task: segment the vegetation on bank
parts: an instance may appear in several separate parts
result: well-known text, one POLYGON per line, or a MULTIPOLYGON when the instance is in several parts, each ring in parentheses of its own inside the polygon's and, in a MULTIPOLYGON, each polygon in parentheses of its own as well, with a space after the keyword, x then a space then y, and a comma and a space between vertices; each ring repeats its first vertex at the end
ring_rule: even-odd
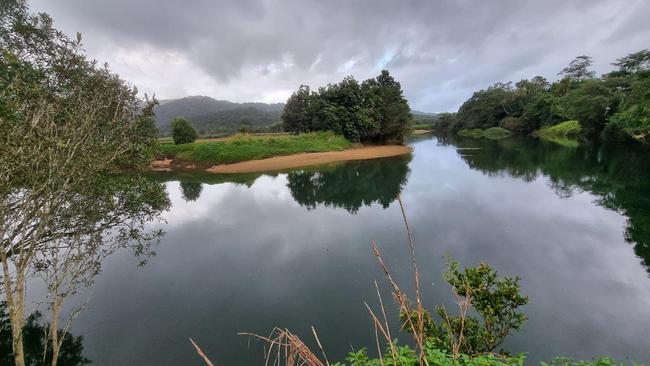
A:
POLYGON ((529 80, 525 79, 515 83, 497 83, 484 90, 476 91, 472 97, 463 103, 456 114, 444 120, 439 119, 436 123, 437 128, 453 131, 484 129, 495 127, 505 128, 513 133, 527 134, 543 129, 557 137, 558 132, 547 129, 564 121, 577 121, 581 130, 575 135, 572 130, 570 136, 594 140, 617 141, 632 139, 650 144, 650 50, 643 50, 618 59, 613 65, 618 68, 597 78, 591 69, 592 59, 588 56, 579 56, 560 72, 562 79, 552 82, 541 76, 537 76, 529 80))
POLYGON ((176 118, 171 122, 172 134, 172 139, 175 144, 185 144, 194 142, 198 137, 198 133, 194 129, 190 123, 190 122, 183 118, 176 118))
POLYGON ((492 127, 484 130, 482 129, 463 129, 457 132, 460 136, 476 138, 501 139, 508 137, 512 135, 512 132, 506 129, 499 127, 492 127))
POLYGON ((556 125, 547 126, 543 127, 537 131, 537 135, 544 137, 564 137, 566 138, 579 137, 582 131, 582 129, 578 121, 574 120, 562 122, 556 125))
POLYGON ((330 130, 342 135, 351 142, 367 142, 381 144, 403 143, 404 137, 408 131, 408 126, 412 118, 409 105, 403 95, 400 83, 393 78, 387 70, 383 70, 380 75, 375 78, 366 80, 360 84, 351 76, 344 78, 340 83, 330 84, 312 92, 308 86, 302 85, 287 101, 282 116, 283 129, 287 132, 297 133, 330 130))
POLYGON ((343 137, 332 132, 313 132, 295 135, 263 136, 253 136, 244 134, 236 135, 224 141, 204 142, 197 142, 185 144, 177 144, 161 143, 159 157, 202 163, 208 165, 226 164, 292 154, 314 152, 338 151, 352 148, 353 144, 343 137))

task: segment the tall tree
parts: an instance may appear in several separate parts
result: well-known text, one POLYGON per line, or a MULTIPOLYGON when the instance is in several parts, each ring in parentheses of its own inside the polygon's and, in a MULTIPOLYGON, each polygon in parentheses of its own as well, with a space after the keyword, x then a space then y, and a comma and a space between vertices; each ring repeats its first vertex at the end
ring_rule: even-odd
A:
POLYGON ((578 82, 595 77, 595 72, 589 69, 593 62, 591 57, 586 55, 582 55, 576 57, 571 63, 558 74, 563 75, 576 82, 578 82))
POLYGON ((393 78, 387 70, 383 70, 376 80, 379 89, 380 103, 379 108, 381 115, 381 135, 383 142, 394 143, 402 143, 408 128, 408 125, 412 117, 410 112, 410 108, 403 94, 400 83, 393 78))
POLYGON ((32 269, 40 271, 35 259, 59 243, 69 251, 80 245, 92 244, 96 247, 108 240, 117 240, 122 245, 140 237, 137 232, 145 222, 155 218, 169 205, 166 195, 161 186, 133 176, 118 178, 117 174, 125 170, 145 169, 151 160, 157 145, 153 123, 153 103, 146 103, 144 109, 136 91, 105 67, 99 67, 81 54, 81 35, 72 40, 52 26, 52 19, 45 14, 30 14, 24 0, 6 0, 0 9, 0 142, 0 260, 4 298, 10 322, 15 366, 24 366, 23 333, 25 314, 26 278, 32 269))
POLYGON ((293 93, 286 103, 281 117, 283 125, 283 130, 291 132, 307 132, 311 130, 311 123, 312 115, 310 107, 310 103, 312 98, 309 86, 301 85, 297 91, 293 93))
POLYGON ((627 73, 636 73, 641 71, 650 69, 650 50, 646 49, 630 54, 622 58, 617 59, 617 62, 612 63, 612 65, 617 66, 620 72, 627 73))

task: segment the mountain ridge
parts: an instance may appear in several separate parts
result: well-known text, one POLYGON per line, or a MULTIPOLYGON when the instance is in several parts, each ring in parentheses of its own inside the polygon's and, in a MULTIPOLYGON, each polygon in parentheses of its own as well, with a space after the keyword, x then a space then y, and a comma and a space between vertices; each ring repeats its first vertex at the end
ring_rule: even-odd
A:
POLYGON ((280 121, 280 117, 285 103, 273 103, 251 102, 238 103, 225 100, 220 100, 207 96, 196 95, 175 99, 167 99, 159 101, 159 105, 154 108, 156 124, 161 133, 165 134, 169 132, 171 121, 178 116, 190 121, 200 133, 214 133, 230 131, 244 125, 252 127, 265 127, 280 121))

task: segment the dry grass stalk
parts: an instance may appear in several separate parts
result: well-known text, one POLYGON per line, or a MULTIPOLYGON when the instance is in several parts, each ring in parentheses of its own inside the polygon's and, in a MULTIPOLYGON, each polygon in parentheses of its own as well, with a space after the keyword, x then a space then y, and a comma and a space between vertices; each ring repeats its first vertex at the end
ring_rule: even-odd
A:
MULTIPOLYGON (((300 365, 311 366, 329 366, 328 362, 323 363, 298 337, 286 329, 275 328, 268 337, 266 337, 251 333, 239 333, 239 335, 247 335, 261 340, 267 343, 269 348, 266 354, 266 366, 272 361, 271 365, 279 366, 283 365, 288 366, 300 365), (272 359, 273 354, 275 358, 272 359)), ((316 336, 317 342, 320 347, 320 343, 316 336)))
POLYGON ((313 325, 311 327, 312 332, 324 358, 327 366, 330 366, 328 359, 317 334, 315 329, 313 325))
MULTIPOLYGON (((416 260, 415 245, 408 222, 401 196, 397 196, 406 229, 409 245, 414 277, 416 298, 416 308, 415 306, 416 321, 414 322, 411 316, 413 310, 407 296, 405 294, 394 279, 388 267, 383 260, 381 253, 375 241, 372 242, 373 253, 377 259, 387 279, 393 290, 393 295, 400 309, 400 313, 408 314, 404 326, 410 328, 412 334, 417 345, 421 364, 428 366, 428 362, 424 356, 424 346, 425 336, 424 332, 425 320, 425 310, 422 304, 420 293, 419 277, 419 273, 416 260)), ((386 328, 382 333, 391 348, 391 352, 395 358, 394 344, 389 336, 389 332, 386 328)), ((368 306, 370 313, 379 329, 384 329, 378 319, 368 306)), ((385 313, 384 306, 380 298, 380 306, 385 318, 385 313)))
POLYGON ((195 348, 197 352, 204 361, 208 366, 214 366, 214 365, 210 360, 204 353, 198 345, 194 342, 192 338, 189 338, 190 341, 195 348))

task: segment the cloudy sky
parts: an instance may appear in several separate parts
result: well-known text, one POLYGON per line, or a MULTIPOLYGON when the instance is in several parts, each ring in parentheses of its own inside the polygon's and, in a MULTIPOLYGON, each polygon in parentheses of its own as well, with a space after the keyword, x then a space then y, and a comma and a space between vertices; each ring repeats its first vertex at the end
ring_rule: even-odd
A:
POLYGON ((650 1, 644 0, 339 0, 229 0, 31 0, 32 10, 50 13, 57 27, 71 34, 81 31, 88 56, 109 63, 113 70, 145 92, 164 99, 198 94, 235 101, 283 102, 301 84, 316 86, 338 81, 345 75, 353 75, 360 80, 373 76, 386 67, 400 81, 412 108, 429 112, 454 111, 474 91, 498 81, 517 80, 539 75, 554 79, 558 71, 579 54, 592 55, 596 72, 605 72, 616 58, 650 46, 650 1))

